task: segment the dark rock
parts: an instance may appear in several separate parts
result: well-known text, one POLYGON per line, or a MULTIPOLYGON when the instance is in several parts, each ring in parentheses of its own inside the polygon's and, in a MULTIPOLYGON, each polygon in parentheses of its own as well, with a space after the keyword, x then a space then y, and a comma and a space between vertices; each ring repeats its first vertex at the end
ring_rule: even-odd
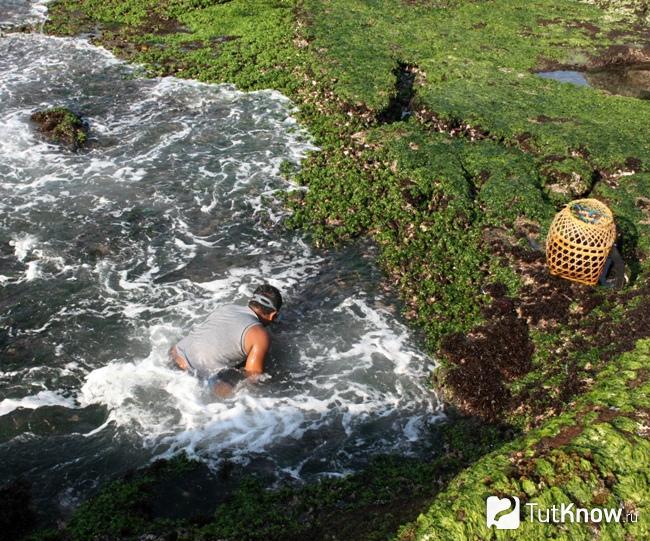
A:
POLYGON ((110 254, 110 248, 107 244, 103 243, 92 243, 87 247, 87 251, 88 255, 92 257, 97 259, 105 257, 110 254))
POLYGON ((12 24, 0 24, 0 32, 15 33, 31 33, 36 31, 35 26, 28 24, 20 24, 16 25, 12 24))
POLYGON ((35 518, 31 505, 31 487, 29 483, 23 480, 19 479, 6 484, 0 490, 0 530, 4 539, 18 539, 27 532, 31 528, 35 518))
POLYGON ((10 255, 14 254, 14 250, 13 246, 8 242, 10 241, 0 241, 0 255, 10 255))

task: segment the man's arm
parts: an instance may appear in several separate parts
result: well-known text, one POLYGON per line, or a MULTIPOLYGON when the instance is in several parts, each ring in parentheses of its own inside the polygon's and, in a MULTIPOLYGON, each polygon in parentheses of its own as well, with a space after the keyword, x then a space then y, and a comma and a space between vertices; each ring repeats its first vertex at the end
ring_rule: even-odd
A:
POLYGON ((255 325, 248 330, 244 339, 244 346, 247 353, 246 363, 244 369, 248 376, 257 376, 263 372, 265 358, 270 346, 270 338, 268 332, 260 325, 255 325))
MULTIPOLYGON (((254 378, 263 372, 265 357, 270 346, 270 339, 266 330, 261 326, 255 325, 248 330, 244 338, 244 348, 247 353, 247 357, 244 369, 245 374, 249 378, 254 378)), ((218 379, 213 386, 213 391, 219 398, 227 398, 232 396, 235 387, 239 378, 232 376, 235 374, 229 374, 230 378, 218 379)), ((227 372, 232 372, 242 374, 237 370, 231 369, 227 372)), ((243 375, 238 377, 243 379, 243 375)))

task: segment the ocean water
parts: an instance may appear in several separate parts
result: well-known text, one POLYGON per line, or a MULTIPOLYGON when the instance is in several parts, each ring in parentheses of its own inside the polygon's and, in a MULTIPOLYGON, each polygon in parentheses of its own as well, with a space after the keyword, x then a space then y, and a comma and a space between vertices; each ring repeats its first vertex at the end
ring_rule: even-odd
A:
MULTIPOLYGON (((428 378, 435 364, 401 320, 397 300, 383 291, 381 274, 373 265, 374 247, 359 245, 337 251, 315 250, 302 234, 283 227, 282 192, 299 189, 283 180, 278 170, 285 160, 297 165, 307 153, 317 151, 306 131, 295 122, 291 101, 275 91, 243 93, 230 85, 211 85, 171 78, 151 79, 86 41, 4 31, 0 45, 0 480, 23 477, 33 482, 36 502, 63 510, 74 505, 105 480, 130 468, 184 452, 216 470, 227 459, 247 471, 271 472, 278 477, 305 481, 352 472, 374 455, 394 452, 415 455, 427 452, 427 435, 441 418, 440 404, 428 378), (219 303, 245 303, 255 287, 264 280, 280 288, 286 298, 281 320, 272 327, 273 345, 261 383, 242 386, 231 400, 213 399, 202 382, 173 368, 166 350, 219 303), (89 124, 90 141, 87 148, 76 153, 44 141, 29 118, 33 111, 59 105, 78 111, 89 124)), ((0 0, 0 28, 42 20, 45 4, 0 0)))

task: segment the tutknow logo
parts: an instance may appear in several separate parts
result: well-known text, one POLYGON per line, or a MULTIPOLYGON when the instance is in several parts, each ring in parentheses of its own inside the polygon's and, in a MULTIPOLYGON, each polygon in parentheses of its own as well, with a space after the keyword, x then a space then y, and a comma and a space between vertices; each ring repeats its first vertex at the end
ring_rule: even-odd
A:
POLYGON ((519 498, 515 497, 509 498, 508 497, 500 498, 496 496, 489 496, 486 501, 486 509, 487 527, 495 526, 499 529, 517 529, 520 525, 520 503, 519 498), (503 512, 513 509, 508 513, 503 512))
MULTIPOLYGON (((589 509, 576 507, 574 503, 555 505, 542 510, 537 503, 532 502, 524 504, 528 512, 525 517, 531 522, 552 523, 585 523, 638 522, 638 512, 628 512, 624 514, 623 508, 593 508, 589 509)), ((518 497, 505 497, 489 496, 486 500, 486 519, 488 527, 496 526, 499 530, 512 529, 517 529, 521 524, 520 501, 518 497)))

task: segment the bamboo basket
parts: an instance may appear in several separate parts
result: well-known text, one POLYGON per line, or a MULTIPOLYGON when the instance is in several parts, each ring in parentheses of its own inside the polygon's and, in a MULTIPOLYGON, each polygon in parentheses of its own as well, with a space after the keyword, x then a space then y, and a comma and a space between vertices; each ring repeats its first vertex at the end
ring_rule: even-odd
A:
POLYGON ((556 215, 550 227, 546 243, 546 258, 550 273, 585 285, 595 285, 598 281, 616 237, 616 230, 612 213, 607 206, 595 199, 580 199, 570 203, 556 215))

